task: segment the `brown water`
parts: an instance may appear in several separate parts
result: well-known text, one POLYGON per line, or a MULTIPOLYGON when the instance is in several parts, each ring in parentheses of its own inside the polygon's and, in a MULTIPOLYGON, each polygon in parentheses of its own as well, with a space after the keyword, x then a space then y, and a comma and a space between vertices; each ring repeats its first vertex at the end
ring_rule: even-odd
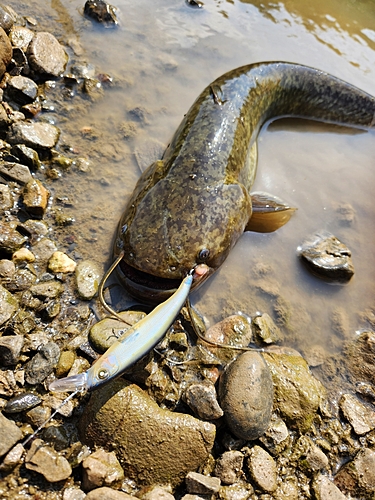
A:
MULTIPOLYGON (((354 2, 350 0, 288 0, 276 3, 264 1, 206 0, 202 10, 189 8, 183 0, 137 0, 133 1, 114 0, 121 11, 121 28, 116 30, 100 29, 82 16, 84 0, 51 0, 42 7, 36 2, 34 11, 31 3, 9 2, 20 14, 34 14, 40 21, 40 27, 56 33, 64 44, 80 41, 86 60, 113 77, 115 86, 101 100, 82 109, 75 109, 74 99, 67 103, 67 117, 51 116, 64 132, 62 140, 91 160, 91 172, 83 174, 72 169, 51 185, 56 196, 68 195, 70 202, 64 209, 76 219, 76 224, 61 230, 62 245, 71 250, 69 243, 74 239, 76 256, 91 257, 107 265, 113 237, 119 217, 140 173, 133 153, 151 138, 166 144, 191 104, 206 85, 226 71, 248 63, 269 60, 283 60, 318 67, 375 95, 375 4, 371 1, 354 2), (123 124, 132 119, 128 111, 140 106, 145 112, 145 121, 136 123, 137 131, 134 139, 124 139, 123 124), (82 127, 92 126, 93 133, 90 137, 81 133, 82 127)), ((193 297, 198 309, 212 322, 238 310, 249 313, 259 310, 273 314, 280 305, 287 320, 287 342, 302 349, 317 343, 331 351, 366 324, 360 317, 360 313, 374 306, 375 276, 374 235, 375 205, 373 194, 375 183, 375 132, 364 133, 308 122, 288 120, 275 123, 261 133, 259 141, 259 163, 255 189, 275 193, 299 209, 289 224, 274 234, 245 234, 218 274, 193 297), (323 229, 329 230, 346 243, 352 251, 356 274, 348 286, 328 285, 309 275, 301 266, 296 256, 296 248, 309 234, 323 229), (337 210, 340 204, 350 204, 356 213, 352 225, 341 223, 337 210), (259 278, 261 269, 268 272, 259 278)))

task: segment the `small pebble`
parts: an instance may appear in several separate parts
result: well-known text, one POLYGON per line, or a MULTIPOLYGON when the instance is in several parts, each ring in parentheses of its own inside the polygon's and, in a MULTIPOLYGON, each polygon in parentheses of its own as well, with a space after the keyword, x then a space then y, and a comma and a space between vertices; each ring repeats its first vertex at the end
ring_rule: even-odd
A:
POLYGON ((25 373, 25 379, 28 384, 35 385, 42 382, 48 375, 52 373, 54 368, 58 362, 60 355, 60 349, 56 343, 52 342, 48 342, 47 344, 43 346, 33 358, 26 364, 25 373))
POLYGON ((39 217, 43 217, 45 213, 47 207, 48 201, 50 194, 49 192, 38 179, 32 179, 25 185, 23 193, 23 202, 26 209, 32 216, 39 217))
POLYGON ((3 411, 6 413, 15 413, 29 410, 40 404, 43 400, 38 396, 30 392, 28 393, 23 393, 10 399, 5 406, 3 411))
POLYGON ((14 422, 8 419, 0 413, 0 457, 4 455, 9 452, 14 445, 22 438, 22 432, 14 422))
POLYGON ((266 492, 270 493, 276 490, 277 486, 277 473, 276 464, 272 457, 262 448, 258 446, 254 446, 253 448, 247 450, 246 455, 247 459, 246 461, 249 472, 252 478, 260 489, 266 492))
POLYGON ((102 275, 102 271, 99 265, 94 261, 89 260, 85 260, 80 262, 77 266, 75 270, 75 274, 76 282, 78 293, 82 299, 86 300, 90 300, 94 297, 98 290, 99 285, 102 275))
POLYGON ((222 417, 224 413, 218 404, 215 386, 212 384, 195 383, 190 385, 185 392, 184 399, 191 409, 203 420, 214 420, 222 417))
POLYGON ((193 472, 189 472, 185 479, 186 486, 189 493, 197 494, 210 495, 217 493, 219 490, 221 483, 220 479, 216 477, 212 477, 204 475, 199 473, 193 472))
POLYGON ((26 456, 25 463, 26 468, 37 472, 43 475, 47 481, 54 483, 67 479, 71 475, 72 471, 70 464, 65 458, 57 453, 53 448, 46 446, 41 439, 35 439, 32 444, 26 456))
POLYGON ((116 487, 120 486, 122 481, 124 478, 124 472, 114 452, 107 452, 102 449, 98 449, 88 457, 84 459, 82 463, 83 469, 83 475, 82 486, 84 491, 89 491, 102 486, 108 486, 116 487))
POLYGON ((48 265, 49 270, 55 273, 70 273, 75 271, 77 265, 75 261, 70 258, 62 252, 56 250, 49 260, 48 265))
POLYGON ((26 247, 22 247, 22 248, 13 253, 12 258, 13 261, 17 263, 22 262, 28 262, 30 263, 35 261, 35 257, 33 253, 28 249, 26 247))
POLYGON ((233 450, 225 452, 217 459, 215 469, 215 476, 219 477, 221 481, 224 485, 229 485, 235 483, 238 479, 241 473, 243 464, 244 456, 240 451, 233 450))
POLYGON ((86 495, 85 500, 134 500, 134 496, 130 495, 114 489, 107 487, 100 487, 102 488, 97 488, 91 491, 86 495))
POLYGON ((22 349, 24 344, 24 337, 21 335, 13 335, 9 336, 8 335, 0 337, 0 366, 11 366, 17 364, 22 349))

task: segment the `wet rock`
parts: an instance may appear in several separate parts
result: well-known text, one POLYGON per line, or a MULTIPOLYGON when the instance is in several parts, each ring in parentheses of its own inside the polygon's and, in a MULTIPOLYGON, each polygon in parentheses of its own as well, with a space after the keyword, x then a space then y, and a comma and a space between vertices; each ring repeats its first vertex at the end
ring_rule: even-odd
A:
POLYGON ((275 401, 277 401, 277 408, 280 415, 289 427, 293 429, 297 429, 303 432, 307 431, 310 427, 321 402, 326 397, 326 392, 323 386, 317 379, 313 377, 308 368, 307 362, 297 353, 290 354, 278 353, 269 351, 264 354, 264 358, 267 363, 272 374, 275 392, 275 401))
POLYGON ((0 373, 0 395, 7 396, 13 396, 16 387, 17 389, 15 376, 13 370, 1 370, 0 373))
POLYGON ((134 496, 129 495, 120 491, 114 490, 108 487, 101 487, 89 492, 84 499, 87 500, 134 500, 134 496))
POLYGON ((0 326, 6 323, 13 315, 17 311, 18 307, 18 300, 6 289, 0 284, 0 326))
POLYGON ((0 174, 8 179, 16 182, 20 184, 25 184, 32 179, 32 177, 29 169, 27 166, 17 163, 2 161, 0 164, 0 174))
POLYGON ((36 427, 43 425, 43 424, 51 415, 51 409, 48 407, 40 406, 36 406, 38 407, 33 408, 25 413, 26 420, 32 425, 36 427))
MULTIPOLYGON (((26 269, 21 269, 17 270, 13 279, 7 286, 9 291, 14 292, 18 292, 28 290, 33 284, 36 280, 35 273, 31 272, 29 269, 25 268, 26 269)), ((22 300, 22 304, 24 305, 28 302, 24 294, 22 300)))
POLYGON ((69 444, 69 439, 66 431, 64 427, 60 426, 51 425, 42 430, 41 438, 46 442, 52 445, 55 450, 58 451, 68 448, 69 444))
POLYGON ((258 446, 254 446, 253 448, 246 450, 246 462, 250 475, 257 485, 260 488, 264 491, 269 493, 275 491, 277 487, 277 475, 276 464, 272 457, 262 448, 258 446))
MULTIPOLYGON (((24 337, 21 335, 14 335, 10 336, 4 336, 0 337, 0 366, 11 366, 17 364, 22 348, 24 344, 24 337)), ((1 299, 0 302, 1 305, 1 299)))
POLYGON ((170 483, 173 487, 183 481, 187 472, 195 470, 204 463, 213 445, 215 434, 215 428, 212 424, 198 420, 191 416, 172 412, 162 409, 143 391, 136 386, 119 379, 92 394, 79 423, 79 429, 82 441, 90 446, 98 446, 115 451, 127 477, 145 485, 170 483))
POLYGON ((60 350, 57 344, 53 342, 48 342, 46 345, 42 346, 36 355, 26 364, 25 373, 25 379, 28 384, 34 385, 42 382, 48 375, 52 373, 54 368, 58 362, 60 354, 60 350))
POLYGON ((229 428, 234 435, 242 439, 251 440, 259 438, 268 428, 271 417, 273 402, 273 388, 271 374, 269 369, 262 356, 257 352, 250 351, 242 354, 226 368, 220 379, 219 386, 219 396, 220 404, 224 412, 226 421, 229 428))
POLYGON ((29 410, 40 404, 43 400, 35 394, 29 392, 27 393, 23 393, 16 396, 10 399, 5 406, 3 410, 6 413, 15 413, 29 410))
POLYGON ((10 420, 0 413, 0 456, 2 456, 9 452, 9 451, 22 437, 22 432, 13 421, 10 420))
POLYGON ((265 313, 261 315, 254 318, 252 324, 254 328, 254 333, 257 340, 266 344, 271 344, 276 343, 282 340, 282 335, 280 330, 269 315, 265 313))
POLYGON ((375 386, 375 333, 372 331, 364 331, 355 340, 355 341, 349 344, 345 350, 345 360, 348 368, 354 379, 360 381, 360 382, 367 381, 375 386))
POLYGON ((52 299, 56 298, 61 295, 64 290, 63 286, 60 282, 53 280, 49 280, 49 281, 37 283, 30 288, 30 291, 32 295, 39 298, 43 300, 46 299, 52 299))
POLYGON ((300 469, 306 473, 311 472, 316 472, 322 469, 327 468, 328 464, 328 458, 322 451, 308 436, 302 435, 297 441, 293 449, 293 458, 298 460, 298 464, 300 469))
POLYGON ((32 215, 38 217, 43 217, 46 210, 50 193, 43 185, 40 181, 36 179, 32 179, 25 185, 23 193, 23 202, 27 211, 32 215))
POLYGON ((156 486, 149 491, 144 495, 142 496, 142 500, 174 500, 175 497, 165 488, 158 486, 156 486))
POLYGON ((0 184, 0 213, 11 209, 13 206, 14 201, 9 186, 5 184, 0 184))
POLYGON ((7 89, 10 97, 16 102, 21 105, 25 104, 30 103, 35 99, 37 95, 38 87, 32 79, 28 78, 20 75, 18 76, 14 76, 9 79, 7 89))
POLYGON ((0 278, 5 282, 7 282, 13 279, 16 270, 14 262, 10 260, 6 259, 1 259, 0 262, 0 278))
POLYGON ((11 125, 7 137, 8 142, 12 144, 17 144, 22 143, 31 148, 42 149, 50 149, 54 147, 58 140, 60 132, 58 128, 55 126, 45 122, 37 122, 17 121, 11 125))
POLYGON ((224 413, 218 404, 215 386, 212 384, 195 383, 197 384, 191 384, 184 393, 184 400, 194 412, 197 415, 203 420, 214 420, 220 418, 224 413))
POLYGON ((26 262, 31 263, 35 261, 35 257, 33 253, 28 249, 25 247, 20 248, 20 249, 13 253, 12 258, 13 262, 17 263, 26 262))
POLYGON ((53 241, 48 238, 43 238, 39 241, 34 245, 33 244, 32 250, 38 261, 43 262, 48 261, 53 254, 57 249, 56 245, 53 241))
POLYGON ((186 4, 190 7, 195 9, 199 9, 203 8, 204 4, 204 3, 199 0, 185 0, 186 4))
POLYGON ((21 235, 16 229, 16 225, 13 223, 0 222, 0 250, 6 253, 13 254, 17 250, 22 247, 27 240, 27 238, 21 235))
POLYGON ((55 273, 69 273, 74 272, 77 265, 75 261, 62 252, 56 250, 49 260, 48 265, 49 270, 55 273))
POLYGON ((7 65, 11 62, 12 54, 12 47, 9 39, 3 28, 0 27, 0 78, 3 76, 6 70, 7 65))
POLYGON ((57 77, 61 75, 64 71, 68 60, 68 56, 64 49, 53 35, 47 32, 40 32, 35 34, 28 47, 27 54, 30 65, 33 70, 38 73, 50 75, 57 77))
POLYGON ((114 452, 106 452, 100 448, 82 461, 83 468, 83 479, 82 486, 84 491, 88 491, 103 486, 119 487, 124 477, 124 472, 119 462, 118 461, 114 452))
POLYGON ((242 453, 238 451, 233 450, 225 452, 220 456, 216 462, 215 471, 215 476, 219 477, 223 484, 228 485, 235 483, 241 475, 244 457, 242 453))
POLYGON ((42 237, 48 234, 48 226, 46 222, 39 220, 29 219, 22 224, 22 229, 28 233, 30 241, 32 245, 42 237))
POLYGON ((7 6, 2 6, 1 4, 0 9, 0 27, 8 34, 14 24, 15 20, 16 20, 15 17, 7 6))
MULTIPOLYGON (((12 60, 8 68, 9 74, 12 76, 19 76, 23 72, 28 75, 29 69, 27 59, 25 53, 19 48, 13 48, 13 55, 12 60)), ((28 107, 26 108, 21 108, 23 112, 31 106, 32 107, 41 104, 35 101, 31 101, 33 102, 23 105, 28 107)))
POLYGON ((86 497, 86 495, 81 489, 73 487, 69 487, 71 488, 67 488, 64 490, 62 500, 84 500, 86 497))
POLYGON ((90 79, 85 79, 83 84, 82 91, 93 101, 97 100, 97 99, 103 97, 104 93, 101 82, 97 79, 89 78, 90 79))
POLYGON ((314 235, 311 239, 305 242, 302 246, 297 249, 299 255, 304 262, 313 274, 328 281, 343 283, 349 281, 354 274, 354 267, 351 258, 351 253, 349 249, 333 235, 327 232, 323 232, 314 235))
POLYGON ((282 452, 290 443, 290 438, 288 429, 284 421, 275 415, 272 415, 271 421, 269 426, 264 435, 259 438, 262 443, 267 449, 271 454, 276 455, 282 452))
POLYGON ((186 477, 185 481, 188 493, 210 495, 214 494, 218 492, 221 484, 220 479, 216 477, 210 477, 199 473, 193 472, 189 472, 186 477))
POLYGON ((343 493, 352 495, 358 498, 359 495, 371 495, 372 499, 375 492, 375 451, 365 448, 359 451, 351 462, 348 463, 343 466, 335 477, 334 482, 343 493))
POLYGON ((27 28, 22 26, 14 26, 11 30, 9 34, 9 38, 13 47, 20 49, 24 52, 26 52, 30 43, 34 36, 34 32, 27 28))
POLYGON ((99 265, 94 261, 88 260, 84 260, 79 263, 76 268, 75 273, 76 282, 78 293, 82 299, 87 300, 91 300, 95 295, 97 293, 102 274, 102 271, 99 265))
POLYGON ((327 499, 332 500, 346 500, 346 497, 329 478, 325 475, 319 474, 314 480, 312 484, 312 489, 314 493, 317 500, 325 500, 327 499))
POLYGON ((354 396, 350 394, 345 394, 340 398, 339 405, 341 410, 344 416, 349 422, 353 428, 354 432, 358 435, 363 435, 367 433, 375 428, 375 412, 368 407, 363 404, 354 396))
POLYGON ((20 161, 22 163, 30 168, 34 171, 40 169, 41 163, 38 154, 35 150, 26 146, 22 144, 17 144, 12 146, 11 150, 12 154, 16 156, 20 161))
POLYGON ((66 376, 69 371, 73 365, 74 362, 76 357, 74 352, 72 351, 62 351, 58 363, 56 367, 56 377, 59 378, 66 376))
POLYGON ((120 312, 119 315, 127 323, 121 323, 117 320, 106 318, 93 325, 89 333, 89 341, 95 350, 101 353, 103 353, 123 334, 133 325, 145 317, 145 312, 129 311, 124 312, 120 312))
POLYGON ((94 20, 102 24, 106 27, 110 27, 117 26, 118 22, 116 14, 116 8, 102 0, 87 0, 84 7, 84 14, 94 20))
POLYGON ((64 457, 59 455, 54 449, 45 445, 41 439, 37 439, 32 443, 31 447, 26 456, 25 463, 26 468, 37 472, 43 475, 47 481, 54 483, 67 479, 71 475, 72 471, 70 464, 64 457))
POLYGON ((0 471, 3 472, 8 473, 18 465, 21 463, 22 457, 25 450, 22 444, 18 443, 14 448, 12 448, 4 458, 0 466, 0 471))

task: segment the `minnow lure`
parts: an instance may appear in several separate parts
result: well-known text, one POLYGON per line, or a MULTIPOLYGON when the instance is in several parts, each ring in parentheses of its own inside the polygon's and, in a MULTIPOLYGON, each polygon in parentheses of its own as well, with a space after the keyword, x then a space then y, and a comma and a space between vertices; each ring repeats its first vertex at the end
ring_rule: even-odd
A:
POLYGON ((109 349, 85 372, 53 381, 49 386, 50 391, 64 392, 77 391, 91 391, 121 375, 124 371, 139 360, 159 342, 172 324, 187 299, 193 280, 193 270, 184 279, 175 293, 164 302, 159 305, 149 314, 129 329, 115 341, 109 349))

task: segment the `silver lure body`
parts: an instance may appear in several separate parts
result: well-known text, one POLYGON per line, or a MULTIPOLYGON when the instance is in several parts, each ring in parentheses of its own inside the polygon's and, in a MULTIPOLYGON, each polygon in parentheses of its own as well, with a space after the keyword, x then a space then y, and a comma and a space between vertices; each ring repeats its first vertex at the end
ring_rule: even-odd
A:
POLYGON ((186 301, 193 281, 193 276, 189 274, 183 281, 175 293, 169 298, 158 306, 149 314, 129 329, 120 337, 111 346, 86 372, 57 380, 50 384, 49 390, 58 392, 77 391, 91 391, 121 375, 124 371, 140 359, 160 341, 170 327, 186 301))

